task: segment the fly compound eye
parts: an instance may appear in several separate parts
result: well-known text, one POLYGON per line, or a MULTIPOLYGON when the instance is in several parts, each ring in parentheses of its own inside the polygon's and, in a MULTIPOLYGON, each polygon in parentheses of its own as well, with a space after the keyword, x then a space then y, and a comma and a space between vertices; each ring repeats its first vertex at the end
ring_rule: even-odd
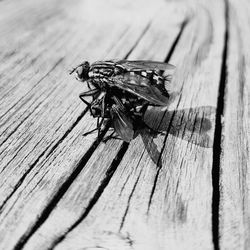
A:
POLYGON ((88 80, 89 77, 88 74, 90 66, 88 62, 87 61, 83 62, 83 63, 79 65, 70 72, 70 74, 75 74, 77 80, 82 81, 82 82, 88 80))
POLYGON ((76 74, 77 80, 81 80, 82 78, 83 72, 83 68, 84 67, 80 66, 76 69, 75 73, 76 71, 76 74))

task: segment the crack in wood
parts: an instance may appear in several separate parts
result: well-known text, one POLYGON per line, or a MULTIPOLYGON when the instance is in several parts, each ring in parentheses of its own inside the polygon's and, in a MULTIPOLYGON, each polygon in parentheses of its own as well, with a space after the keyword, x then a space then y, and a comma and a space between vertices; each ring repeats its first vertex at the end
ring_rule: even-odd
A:
POLYGON ((110 46, 107 50, 106 55, 110 55, 109 54, 112 50, 115 45, 121 41, 122 41, 123 38, 126 37, 126 36, 128 32, 130 27, 128 25, 123 31, 116 41, 110 45, 110 46))
POLYGON ((150 21, 144 29, 141 34, 138 38, 135 43, 125 56, 124 59, 127 59, 139 43, 142 39, 146 33, 149 29, 152 23, 152 21, 150 21))
MULTIPOLYGON (((41 214, 37 221, 30 230, 23 235, 17 243, 13 249, 22 249, 26 243, 29 239, 34 233, 44 222, 47 219, 54 208, 64 194, 84 167, 89 159, 104 137, 111 125, 109 121, 105 127, 102 131, 100 136, 96 139, 92 145, 82 158, 78 165, 74 171, 71 175, 60 188, 51 201, 46 207, 41 214)), ((121 147, 116 157, 112 163, 106 174, 106 176, 103 180, 101 184, 93 197, 90 201, 84 213, 69 229, 66 233, 55 241, 52 248, 61 242, 71 230, 72 230, 86 217, 101 195, 108 184, 115 171, 127 150, 129 143, 124 142, 121 147)), ((82 118, 88 110, 87 107, 77 119, 75 123, 70 127, 56 144, 52 148, 46 157, 46 158, 53 153, 53 152, 66 137, 82 118)), ((124 58, 126 59, 132 52, 143 37, 151 25, 150 21, 131 49, 124 58)), ((22 180, 23 181, 27 175, 38 162, 40 158, 44 155, 48 148, 46 149, 32 165, 32 166, 22 180)), ((20 183, 17 188, 22 184, 20 183)), ((10 194, 13 195, 14 191, 10 194)))
MULTIPOLYGON (((14 248, 15 250, 17 249, 21 249, 23 248, 25 244, 34 233, 44 222, 49 216, 52 211, 61 198, 69 188, 73 182, 82 170, 93 153, 101 141, 108 129, 108 125, 101 133, 100 137, 95 140, 91 147, 89 149, 82 158, 78 164, 76 168, 70 176, 61 186, 55 195, 45 208, 41 214, 37 221, 29 231, 21 237, 14 248)), ((48 154, 48 156, 53 153, 53 152, 65 138, 79 122, 88 110, 88 108, 86 108, 78 118, 74 124, 68 129, 64 135, 50 151, 48 154)))
MULTIPOLYGON (((15 107, 23 98, 24 100, 26 96, 41 82, 60 64, 63 61, 64 57, 63 57, 58 60, 57 61, 46 74, 39 79, 27 93, 23 96, 13 105, 3 114, 0 117, 0 119, 4 117, 5 115, 9 113, 9 111, 15 107)), ((28 99, 18 108, 22 108, 22 106, 23 106, 30 100, 28 99)), ((2 98, 3 100, 4 98, 4 97, 8 95, 11 90, 5 94, 2 98)))
POLYGON ((220 250, 219 239, 219 217, 220 195, 220 164, 222 145, 221 147, 222 125, 222 117, 224 114, 224 105, 225 91, 227 83, 227 57, 228 51, 229 29, 229 5, 228 0, 225 0, 225 24, 224 43, 224 47, 222 57, 221 73, 219 86, 219 90, 217 102, 217 108, 215 122, 214 142, 213 149, 213 153, 212 176, 212 185, 213 189, 212 194, 212 233, 214 248, 216 250, 220 250))
MULTIPOLYGON (((149 214, 150 208, 155 190, 156 186, 160 171, 162 167, 161 162, 161 158, 163 151, 165 147, 166 141, 171 128, 171 125, 175 114, 175 110, 172 114, 167 131, 166 135, 164 139, 163 145, 161 149, 157 163, 157 170, 154 181, 152 189, 150 195, 149 201, 148 203, 147 214, 149 214)), ((179 32, 169 51, 169 52, 164 62, 168 63, 179 41, 181 36, 183 33, 185 27, 186 27, 188 20, 185 20, 181 25, 180 31, 179 32)), ((166 111, 165 112, 160 122, 161 123, 165 115, 166 111)), ((180 100, 180 98, 178 103, 179 105, 180 100)))
POLYGON ((173 112, 172 115, 171 120, 170 120, 166 135, 164 139, 162 148, 161 149, 157 163, 157 170, 154 181, 152 189, 150 195, 148 204, 147 213, 148 215, 149 213, 152 201, 156 186, 159 176, 161 168, 162 168, 161 159, 165 146, 168 136, 169 132, 170 132, 171 124, 173 120, 175 112, 173 112))
MULTIPOLYGON (((16 191, 21 185, 22 184, 26 177, 36 165, 45 154, 51 146, 54 143, 50 143, 45 149, 30 166, 29 168, 18 182, 15 186, 13 190, 5 200, 0 207, 0 213, 5 204, 8 200, 16 191)), ((57 142, 50 150, 47 155, 46 158, 48 158, 60 144, 73 129, 79 122, 86 113, 87 111, 87 109, 85 109, 78 117, 74 123, 71 126, 57 142)))
MULTIPOLYGON (((0 147, 4 145, 4 144, 18 129, 32 114, 33 113, 37 110, 46 98, 53 93, 56 88, 57 87, 54 87, 43 100, 38 103, 30 112, 27 116, 23 118, 23 119, 9 134, 3 141, 0 145, 0 147)), ((9 164, 15 157, 21 149, 27 142, 25 144, 20 147, 16 153, 12 158, 5 166, 0 173, 4 171, 9 164)), ((1 156, 7 149, 7 147, 3 149, 0 154, 1 156)), ((23 135, 24 134, 29 130, 29 126, 27 129, 22 131, 23 135)), ((7 127, 0 136, 1 137, 8 129, 8 127, 7 127)), ((22 106, 28 102, 28 100, 22 105, 22 106)), ((34 101, 31 105, 32 105, 36 102, 34 101)), ((27 112, 25 111, 22 115, 27 112)), ((11 117, 7 119, 8 121, 11 117)), ((25 140, 27 138, 26 136, 25 140)))
MULTIPOLYGON (((51 145, 52 145, 52 143, 48 145, 46 149, 42 152, 33 164, 32 163, 30 167, 21 178, 14 187, 12 191, 6 198, 0 206, 0 215, 2 211, 2 210, 7 202, 17 190, 21 185, 25 179, 26 177, 31 171, 43 156, 51 145)), ((15 202, 14 202, 12 206, 9 210, 14 206, 15 202)))
POLYGON ((126 209, 122 218, 119 230, 119 232, 121 231, 124 225, 125 221, 130 205, 131 198, 132 198, 137 185, 141 174, 142 170, 141 170, 136 180, 132 190, 129 196, 127 204, 126 209))
MULTIPOLYGON (((198 117, 198 113, 195 113, 195 118, 192 120, 194 120, 193 124, 193 128, 191 132, 190 139, 188 142, 188 146, 190 143, 192 146, 193 142, 192 144, 192 139, 195 133, 196 129, 196 125, 198 121, 197 122, 198 117)), ((185 128, 186 130, 186 127, 185 128)))
POLYGON ((178 43, 182 34, 183 34, 184 29, 186 26, 188 22, 188 19, 187 19, 183 21, 180 27, 180 30, 172 45, 166 58, 164 61, 164 62, 168 63, 178 43))
POLYGON ((61 236, 55 240, 50 248, 51 249, 52 249, 62 241, 66 236, 69 233, 76 227, 87 217, 89 213, 101 196, 105 189, 109 183, 113 175, 120 163, 128 148, 129 144, 130 143, 124 142, 123 142, 116 157, 112 162, 105 175, 105 176, 100 185, 87 206, 84 212, 74 224, 61 236))

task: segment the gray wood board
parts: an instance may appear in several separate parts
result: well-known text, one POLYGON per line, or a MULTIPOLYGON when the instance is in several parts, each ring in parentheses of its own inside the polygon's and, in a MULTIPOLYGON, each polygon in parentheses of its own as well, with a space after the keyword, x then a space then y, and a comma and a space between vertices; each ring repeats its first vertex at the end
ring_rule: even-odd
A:
POLYGON ((226 84, 224 112, 222 122, 222 144, 220 190, 221 195, 220 200, 220 219, 219 223, 220 227, 220 241, 221 249, 250 249, 250 240, 249 187, 250 174, 249 171, 250 162, 249 149, 250 136, 249 113, 249 81, 250 77, 249 64, 250 57, 249 50, 249 43, 250 39, 249 32, 249 16, 250 6, 248 1, 242 1, 240 5, 238 1, 229 1, 228 21, 229 29, 228 33, 227 66, 227 79, 226 84))
MULTIPOLYGON (((66 235, 57 240, 55 249, 78 249, 83 246, 116 249, 121 245, 123 249, 212 249, 212 191, 213 135, 221 66, 224 43, 225 24, 224 19, 224 2, 210 2, 209 6, 205 4, 200 6, 199 12, 191 12, 187 19, 187 24, 170 60, 177 68, 173 84, 180 85, 181 93, 169 107, 167 114, 159 111, 155 118, 155 112, 148 113, 148 120, 160 123, 159 127, 166 131, 167 135, 160 135, 153 139, 144 133, 131 142, 108 184, 95 204, 88 214, 84 214, 77 223, 70 228, 66 235)), ((58 205, 58 216, 66 206, 79 192, 80 185, 85 181, 84 175, 80 175, 58 205)))
POLYGON ((42 0, 35 4, 30 0, 0 1, 0 60, 0 179, 0 249, 7 249, 155 249, 211 249, 219 247, 223 249, 245 249, 249 248, 249 116, 248 107, 249 92, 248 81, 249 47, 248 22, 249 4, 243 0, 240 6, 236 0, 224 1, 141 1, 72 1, 42 0), (149 108, 145 115, 145 123, 163 133, 158 135, 149 133, 148 129, 138 130, 135 139, 128 144, 120 140, 98 141, 95 132, 83 138, 82 134, 96 127, 96 119, 92 118, 78 97, 79 93, 87 90, 87 85, 78 82, 68 75, 69 70, 83 60, 92 61, 115 58, 167 61, 177 66, 169 90, 172 94, 167 109, 149 108))
MULTIPOLYGON (((220 67, 222 62, 224 23, 224 3, 215 3, 211 7, 203 6, 198 13, 189 10, 186 25, 172 56, 170 62, 177 65, 177 70, 173 83, 182 92, 169 107, 169 112, 165 113, 159 110, 149 111, 147 115, 149 124, 152 120, 157 124, 151 124, 164 130, 168 132, 167 136, 158 136, 154 139, 144 131, 130 143, 128 147, 120 142, 109 142, 104 148, 101 144, 95 151, 87 164, 57 205, 46 221, 37 231, 26 245, 27 249, 37 248, 37 242, 41 242, 41 248, 50 238, 52 246, 61 249, 88 247, 102 247, 110 249, 127 249, 134 248, 163 249, 166 245, 171 249, 181 249, 185 247, 192 249, 213 249, 212 238, 212 215, 211 211, 212 195, 212 183, 211 174, 212 166, 214 117, 220 78, 220 67), (123 156, 121 162, 114 162, 107 156, 110 151, 107 147, 114 148, 123 156), (63 224, 72 226, 64 229, 65 233, 56 230, 58 223, 62 223, 62 218, 71 218, 63 224), (106 175, 101 184, 99 178, 94 178, 100 174, 97 166, 105 167, 106 175), (92 185, 97 190, 93 199, 86 203, 86 198, 93 189, 92 185), (50 227, 54 228, 55 235, 49 235, 50 227), (222 25, 216 25, 216 30, 213 25, 215 21, 222 25), (78 204, 86 204, 83 210, 78 204), (84 182, 86 186, 84 193, 82 189, 84 182), (207 68, 213 68, 211 72, 206 71, 207 68), (217 12, 211 11, 217 8, 217 12)), ((136 54, 131 53, 131 58, 143 56, 136 54)))

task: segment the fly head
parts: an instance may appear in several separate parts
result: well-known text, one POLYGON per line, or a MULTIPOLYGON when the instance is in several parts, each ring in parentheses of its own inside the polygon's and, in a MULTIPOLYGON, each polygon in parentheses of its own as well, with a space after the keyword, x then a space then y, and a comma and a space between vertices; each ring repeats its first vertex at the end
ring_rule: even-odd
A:
POLYGON ((75 73, 76 77, 76 79, 83 82, 87 80, 88 80, 89 76, 88 75, 90 67, 90 65, 88 61, 85 61, 79 65, 70 72, 70 74, 75 73))

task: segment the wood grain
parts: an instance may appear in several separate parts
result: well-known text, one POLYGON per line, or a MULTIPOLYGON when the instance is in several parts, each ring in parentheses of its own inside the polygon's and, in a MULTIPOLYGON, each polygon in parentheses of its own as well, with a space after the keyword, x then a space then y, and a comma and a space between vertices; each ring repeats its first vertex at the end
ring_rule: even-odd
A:
MULTIPOLYGON (((106 176, 95 192, 94 198, 86 204, 86 196, 93 186, 98 186, 99 178, 95 178, 92 171, 98 171, 95 166, 100 166, 100 161, 104 163, 102 159, 110 150, 106 147, 104 151, 96 150, 85 167, 62 198, 55 209, 26 245, 27 250, 39 246, 36 242, 42 242, 40 247, 46 244, 48 237, 51 242, 49 246, 58 249, 64 249, 88 247, 99 247, 111 249, 143 249, 163 249, 167 245, 169 249, 183 249, 184 247, 192 249, 213 249, 212 234, 211 204, 212 200, 212 182, 211 178, 213 133, 215 111, 220 75, 220 66, 222 62, 224 24, 223 19, 224 4, 215 2, 211 7, 203 6, 199 14, 192 9, 188 10, 188 20, 170 62, 178 66, 174 83, 182 90, 181 94, 169 108, 169 112, 164 117, 164 112, 159 112, 154 119, 156 123, 161 121, 160 127, 167 132, 172 131, 165 136, 159 136, 153 140, 145 130, 138 137, 127 146, 118 142, 112 142, 106 145, 113 149, 115 146, 123 157, 121 162, 107 162, 106 171, 106 176), (72 214, 76 207, 80 210, 78 220, 72 214), (72 223, 70 227, 60 231, 61 225, 68 225, 72 223), (82 189, 83 183, 87 183, 86 195, 82 189), (50 228, 54 229, 55 235, 49 235, 50 228), (70 220, 62 222, 62 217, 70 220), (200 29, 208 32, 196 32, 200 29), (189 126, 185 120, 190 120, 189 126), (170 129, 171 124, 176 129, 170 129), (217 12, 210 11, 216 8, 217 12), (205 25, 200 27, 200 22, 205 25), (83 204, 83 209, 78 205, 83 204)), ((139 54, 131 54, 131 58, 143 57, 139 54)), ((156 112, 149 112, 149 121, 156 112)))
MULTIPOLYGON (((1 198, 1 206, 7 197, 19 186, 22 181, 22 176, 32 169, 35 164, 53 150, 53 149, 74 126, 74 125, 84 114, 84 106, 80 106, 77 98, 78 94, 81 90, 80 86, 69 84, 70 78, 67 74, 67 69, 68 65, 73 64, 72 60, 76 61, 79 56, 79 51, 87 51, 90 43, 95 46, 93 41, 102 37, 97 29, 89 39, 75 41, 72 37, 70 42, 66 39, 64 48, 53 54, 53 61, 51 67, 44 72, 41 63, 51 64, 50 58, 45 52, 46 61, 40 58, 36 61, 38 65, 33 61, 31 67, 27 67, 27 69, 9 76, 12 78, 6 81, 14 82, 21 78, 21 83, 18 85, 16 90, 13 89, 5 95, 6 105, 10 102, 11 108, 5 106, 1 109, 6 111, 1 120, 1 162, 2 186, 1 193, 5 194, 1 198), (72 52, 68 58, 63 58, 61 55, 72 52), (18 102, 13 104, 12 98, 15 98, 18 102), (34 70, 35 67, 39 67, 39 71, 34 70), (16 78, 12 79, 13 75, 16 78)), ((118 27, 113 29, 116 35, 111 35, 109 39, 102 38, 102 43, 99 47, 101 51, 105 51, 110 45, 110 38, 116 40, 124 30, 118 27)), ((51 54, 51 51, 56 51, 56 48, 52 48, 50 43, 45 45, 48 51, 47 54, 51 54)), ((67 34, 66 29, 63 33, 67 34)), ((82 34, 80 33, 79 40, 82 34)), ((21 49, 20 54, 23 54, 21 49)))
MULTIPOLYGON (((223 0, 199 1, 127 0, 123 1, 73 0, 42 0, 36 3, 31 0, 0 1, 0 180, 0 249, 121 249, 151 250, 180 249, 248 249, 250 245, 249 230, 249 143, 250 139, 249 110, 249 16, 250 6, 247 0, 223 0), (149 107, 144 117, 145 124, 163 133, 153 134, 147 128, 136 131, 136 137, 129 143, 112 139, 105 142, 97 139, 95 132, 83 138, 82 134, 96 127, 96 119, 91 117, 85 104, 79 100, 78 95, 87 89, 87 85, 77 82, 67 72, 83 60, 93 61, 116 58, 155 60, 164 61, 176 65, 172 83, 167 87, 171 95, 168 108, 149 107)), ((112 132, 106 126, 101 135, 102 139, 112 132)))
MULTIPOLYGON (((94 152, 92 156, 83 169, 79 176, 74 181, 66 198, 61 200, 49 218, 40 228, 28 242, 25 247, 26 249, 41 248, 41 249, 45 246, 50 248, 79 220, 87 213, 96 199, 108 183, 118 164, 119 159, 123 156, 127 144, 120 141, 115 140, 113 141, 109 141, 106 145, 100 144, 94 152), (65 215, 69 220, 60 221, 65 215), (60 223, 60 227, 58 227, 58 222, 60 223)), ((175 24, 174 26, 168 25, 168 33, 161 33, 162 29, 158 27, 159 21, 162 20, 162 15, 166 14, 162 11, 160 16, 151 25, 141 41, 134 50, 131 55, 131 58, 136 58, 135 54, 141 58, 146 57, 144 58, 164 60, 175 38, 178 34, 180 30, 180 26, 175 24), (160 36, 160 40, 157 39, 152 35, 157 29, 160 36), (148 51, 149 57, 146 55, 145 46, 146 43, 151 45, 148 51), (159 48, 152 58, 150 56, 151 50, 155 50, 159 48)))
MULTIPOLYGON (((27 32, 26 40, 15 53, 8 52, 6 65, 12 66, 17 62, 17 69, 12 71, 11 75, 6 73, 5 65, 2 69, 7 86, 3 83, 3 95, 5 105, 1 109, 2 118, 1 123, 1 180, 1 213, 0 217, 1 223, 1 248, 11 249, 15 246, 20 247, 24 238, 32 232, 33 228, 38 222, 41 215, 57 198, 56 194, 61 195, 66 184, 71 181, 69 177, 79 171, 79 165, 83 164, 98 144, 94 135, 83 140, 82 134, 94 126, 95 120, 89 117, 83 104, 79 104, 78 93, 87 88, 78 86, 66 73, 66 67, 73 66, 83 59, 82 51, 84 51, 84 59, 98 60, 102 57, 124 57, 130 52, 134 45, 138 44, 144 34, 149 28, 154 11, 144 13, 143 22, 135 23, 127 16, 118 23, 106 16, 101 17, 102 22, 98 25, 95 20, 87 20, 93 14, 92 5, 88 6, 78 2, 78 6, 71 7, 70 3, 66 4, 63 14, 52 24, 56 25, 50 29, 44 24, 45 33, 34 41, 30 38, 35 34, 27 32), (88 16, 83 18, 73 18, 72 12, 86 7, 88 16), (50 41, 52 30, 58 29, 59 37, 55 40, 50 41), (85 20, 89 21, 86 25, 82 25, 85 20), (108 37, 105 30, 110 30, 108 37), (38 188, 39 192, 34 191, 38 188), (8 228, 8 232, 4 229, 8 228)), ((16 16, 16 26, 11 24, 15 21, 6 21, 6 25, 14 28, 18 26, 19 16, 16 16)), ((45 11, 41 5, 36 11, 41 12, 45 11)), ((9 50, 20 45, 11 44, 9 50)), ((120 7, 115 5, 110 5, 110 9, 120 7)), ((24 12, 20 11, 19 15, 22 16, 24 12)), ((127 14, 126 8, 123 15, 127 14)))
MULTIPOLYGON (((172 117, 166 116, 166 121, 159 116, 154 120, 165 124, 165 132, 172 124, 184 124, 179 130, 180 136, 174 136, 170 133, 165 136, 159 136, 152 140, 147 134, 143 134, 131 142, 123 158, 104 191, 87 216, 83 217, 57 244, 55 249, 68 249, 72 248, 78 249, 83 246, 116 249, 118 245, 123 243, 122 249, 213 249, 212 234, 212 175, 211 177, 213 154, 212 144, 215 110, 220 79, 220 67, 222 63, 222 54, 225 42, 222 35, 225 31, 223 11, 225 5, 221 2, 210 1, 209 6, 205 4, 200 6, 199 12, 192 12, 193 16, 189 16, 189 20, 183 32, 171 58, 170 62, 177 66, 177 70, 174 83, 180 85, 181 93, 179 97, 169 108, 172 113, 172 117), (196 143, 186 140, 186 133, 190 134, 190 128, 193 134, 206 133, 210 134, 210 142, 207 147, 199 143, 199 135, 196 143), (187 123, 181 119, 187 116, 177 117, 174 110, 180 111, 185 109, 188 114, 188 119, 193 121, 191 128, 186 127, 187 123), (207 132, 201 129, 202 118, 208 117, 206 121, 211 125, 207 132), (207 28, 206 32, 197 32, 197 30, 207 28), (209 110, 209 114, 204 114, 204 110, 209 110), (189 112, 190 107, 196 112, 189 112), (204 106, 210 108, 202 110, 204 106), (157 153, 151 154, 152 151, 157 153)), ((79 188, 74 188, 76 193, 79 188)), ((67 192, 64 198, 67 199, 67 192)))
POLYGON ((229 1, 229 12, 228 19, 229 25, 227 71, 228 71, 226 85, 225 106, 223 120, 223 132, 221 166, 221 178, 220 185, 221 189, 220 212, 220 236, 222 249, 249 249, 250 245, 250 239, 249 235, 250 229, 249 220, 250 216, 249 211, 249 182, 250 178, 249 171, 250 162, 249 151, 250 134, 249 117, 249 78, 250 74, 249 63, 250 58, 249 49, 249 45, 250 37, 247 31, 249 22, 249 14, 250 6, 247 1, 242 1, 240 5, 235 1, 229 1))

